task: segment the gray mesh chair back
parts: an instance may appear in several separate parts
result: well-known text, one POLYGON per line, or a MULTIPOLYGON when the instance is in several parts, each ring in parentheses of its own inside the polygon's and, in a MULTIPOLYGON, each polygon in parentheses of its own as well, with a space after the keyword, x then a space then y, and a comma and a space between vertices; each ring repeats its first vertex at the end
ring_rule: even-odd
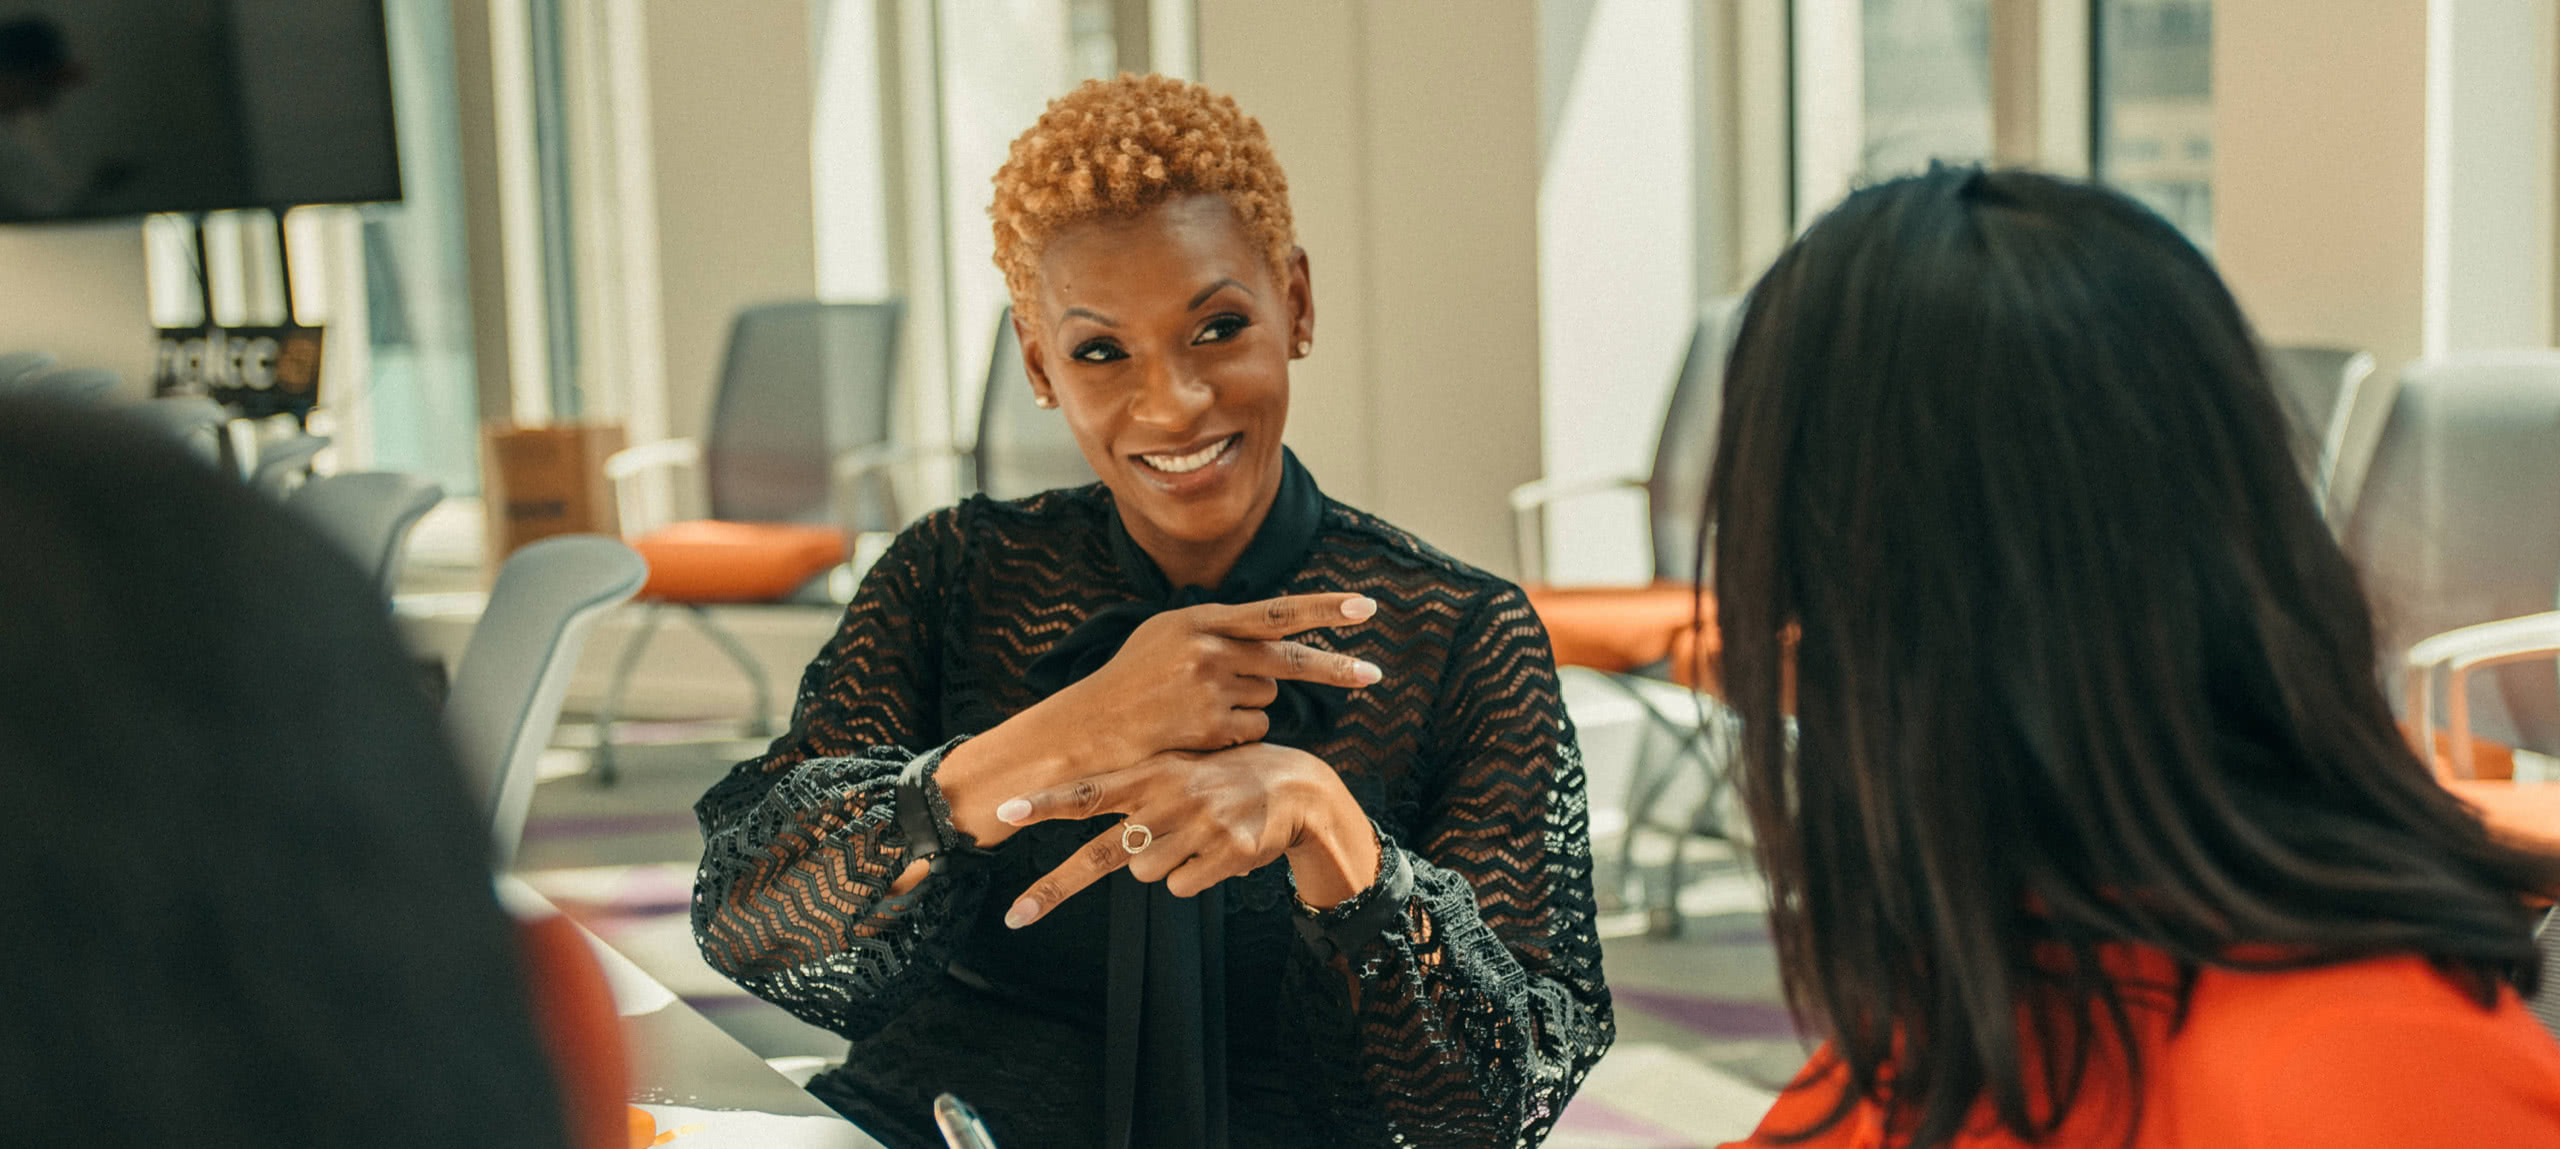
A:
POLYGON ((585 641, 605 613, 637 594, 648 570, 638 553, 616 540, 592 535, 563 535, 538 541, 517 550, 504 564, 455 672, 445 718, 457 754, 489 811, 498 869, 508 868, 520 843, 534 785, 536 762, 556 726, 561 704, 585 641))
POLYGON ((28 377, 58 364, 57 356, 49 352, 37 350, 29 350, 0 354, 0 392, 11 390, 13 386, 28 377))
POLYGON ((1059 412, 1036 405, 1009 308, 999 317, 977 425, 977 442, 971 452, 975 490, 997 499, 1016 499, 1057 488, 1081 486, 1098 481, 1059 412))
MULTIPOLYGON (((2395 682, 2404 652, 2420 639, 2457 628, 2560 607, 2560 351, 2529 351, 2458 356, 2414 364, 2404 371, 2366 481, 2344 536, 2376 611, 2382 671, 2395 682)), ((2483 676, 2490 686, 2472 691, 2473 726, 2478 735, 2543 753, 2560 753, 2560 688, 2549 660, 2507 665, 2483 676)))
POLYGON ((340 473, 313 478, 290 494, 284 502, 357 560, 387 595, 396 583, 409 537, 417 523, 444 498, 440 485, 421 477, 392 472, 340 473))
MULTIPOLYGON (((847 453, 888 443, 902 307, 896 303, 851 304, 794 302, 753 306, 739 313, 732 328, 702 457, 712 519, 737 522, 841 524, 835 497, 838 460, 847 453)), ((899 523, 864 524, 863 529, 894 529, 899 523)))
POLYGON ((69 401, 103 402, 111 398, 123 386, 122 376, 113 370, 89 367, 67 367, 42 370, 22 375, 10 388, 14 393, 25 396, 51 398, 69 401))
POLYGON ((183 443, 200 458, 211 464, 220 464, 223 448, 222 429, 229 419, 228 413, 217 402, 202 396, 168 396, 151 399, 128 408, 135 417, 183 443))
POLYGON ((1727 357, 1739 325, 1741 298, 1729 297, 1710 301, 1702 308, 1663 418, 1652 468, 1645 481, 1655 577, 1686 582, 1697 575, 1698 537, 1705 518, 1705 485, 1713 463, 1727 357))
POLYGON ((2324 508, 2364 386, 2376 370, 2372 355, 2352 349, 2317 346, 2280 346, 2267 349, 2271 377, 2297 431, 2297 443, 2302 453, 2298 461, 2311 490, 2324 508))
POLYGON ((294 490, 309 472, 318 454, 332 443, 328 436, 298 434, 284 439, 259 444, 250 479, 251 485, 273 497, 282 498, 294 490))

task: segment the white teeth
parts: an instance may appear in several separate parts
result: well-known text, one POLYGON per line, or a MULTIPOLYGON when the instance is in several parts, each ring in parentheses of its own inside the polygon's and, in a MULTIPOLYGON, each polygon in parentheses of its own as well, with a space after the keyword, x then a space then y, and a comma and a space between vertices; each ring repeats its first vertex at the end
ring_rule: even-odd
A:
POLYGON ((1138 457, 1152 468, 1170 474, 1186 474, 1205 467, 1222 455, 1235 440, 1236 436, 1231 435, 1195 452, 1182 455, 1143 454, 1138 457))

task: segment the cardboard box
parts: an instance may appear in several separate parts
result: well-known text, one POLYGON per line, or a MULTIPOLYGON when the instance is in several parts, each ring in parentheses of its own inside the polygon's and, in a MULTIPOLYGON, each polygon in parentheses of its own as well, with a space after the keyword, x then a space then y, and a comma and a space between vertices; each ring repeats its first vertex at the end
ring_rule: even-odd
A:
POLYGON ((620 530, 614 486, 604 475, 604 460, 624 446, 624 431, 619 424, 560 424, 525 427, 504 421, 489 421, 483 428, 483 495, 489 531, 489 568, 492 572, 513 550, 540 538, 569 533, 592 533, 618 537, 620 530))

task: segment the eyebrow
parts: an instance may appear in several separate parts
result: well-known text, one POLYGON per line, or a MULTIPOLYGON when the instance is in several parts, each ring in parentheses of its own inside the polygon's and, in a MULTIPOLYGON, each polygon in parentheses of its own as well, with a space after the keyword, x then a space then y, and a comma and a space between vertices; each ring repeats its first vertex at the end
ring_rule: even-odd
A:
MULTIPOLYGON (((1184 310, 1195 310, 1224 288, 1233 287, 1251 297, 1256 297, 1251 289, 1240 281, 1231 277, 1224 277, 1208 285, 1190 300, 1184 310)), ((1090 309, 1078 306, 1068 308, 1060 314, 1061 327, 1066 320, 1080 316, 1107 327, 1118 327, 1116 321, 1090 309)))
POLYGON ((1232 286, 1253 298, 1254 293, 1240 281, 1228 276, 1212 283, 1199 292, 1186 306, 1186 310, 1195 310, 1223 288, 1232 286))

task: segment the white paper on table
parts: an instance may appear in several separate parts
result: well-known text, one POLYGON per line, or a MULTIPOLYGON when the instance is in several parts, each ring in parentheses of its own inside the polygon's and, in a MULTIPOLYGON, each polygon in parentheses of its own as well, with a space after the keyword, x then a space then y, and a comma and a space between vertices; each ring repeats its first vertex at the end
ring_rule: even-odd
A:
POLYGON ((862 1149, 878 1145, 848 1122, 836 1117, 784 1116, 748 1111, 719 1111, 658 1104, 634 1105, 653 1116, 659 1135, 653 1144, 673 1149, 862 1149))

